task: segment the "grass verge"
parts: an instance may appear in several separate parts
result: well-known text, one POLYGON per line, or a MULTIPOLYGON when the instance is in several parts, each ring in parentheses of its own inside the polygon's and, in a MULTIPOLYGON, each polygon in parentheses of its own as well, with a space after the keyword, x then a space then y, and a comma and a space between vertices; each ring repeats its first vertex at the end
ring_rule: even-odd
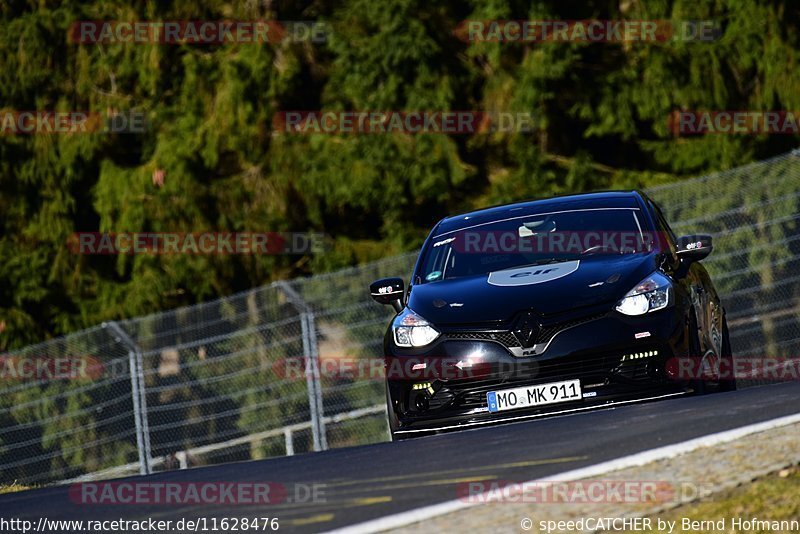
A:
MULTIPOLYGON (((800 468, 791 468, 768 476, 741 487, 712 496, 705 502, 700 502, 678 507, 672 510, 653 516, 652 526, 656 526, 659 519, 676 522, 676 526, 673 534, 685 532, 715 534, 723 532, 737 532, 732 523, 732 518, 740 518, 744 520, 758 519, 763 521, 800 520, 800 468), (714 525, 707 524, 685 530, 682 525, 684 517, 694 521, 716 522, 725 518, 724 530, 717 530, 714 525)), ((770 526, 766 529, 747 529, 748 534, 796 532, 790 529, 774 529, 770 526)), ((647 532, 661 532, 655 528, 647 532)))
POLYGON ((27 486, 19 485, 16 481, 10 484, 0 484, 0 494, 10 493, 22 491, 27 490, 32 488, 27 486))

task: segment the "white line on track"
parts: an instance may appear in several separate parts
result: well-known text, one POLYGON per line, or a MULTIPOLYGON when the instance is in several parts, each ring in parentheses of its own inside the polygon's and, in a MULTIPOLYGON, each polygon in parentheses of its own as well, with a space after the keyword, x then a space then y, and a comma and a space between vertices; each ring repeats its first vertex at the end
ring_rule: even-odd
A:
MULTIPOLYGON (((532 485, 558 481, 563 482, 593 477, 622 469, 644 465, 655 461, 669 459, 699 449, 733 441, 752 434, 800 422, 800 413, 726 431, 710 434, 686 441, 638 453, 622 458, 615 459, 590 466, 526 482, 521 485, 532 485)), ((476 496, 473 503, 458 499, 419 508, 371 520, 332 531, 328 534, 351 533, 372 533, 405 526, 464 509, 486 502, 489 496, 488 492, 482 496, 476 496)))

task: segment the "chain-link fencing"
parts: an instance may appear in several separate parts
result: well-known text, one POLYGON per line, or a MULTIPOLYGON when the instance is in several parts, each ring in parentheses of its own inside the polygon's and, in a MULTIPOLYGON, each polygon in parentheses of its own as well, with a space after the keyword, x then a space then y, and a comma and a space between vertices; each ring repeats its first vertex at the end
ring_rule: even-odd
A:
MULTIPOLYGON (((211 302, 96 327, 0 356, 0 483, 32 484, 114 476, 252 459, 388 440, 382 374, 382 340, 392 310, 374 303, 366 294, 369 282, 386 276, 409 276, 416 254, 408 254, 316 277, 276 283, 211 302)), ((800 152, 796 152, 717 174, 649 189, 648 194, 661 205, 677 234, 712 233, 715 252, 704 262, 722 296, 730 326, 733 349, 737 357, 790 356, 800 348, 800 231, 800 152)))
MULTIPOLYGON (((731 344, 735 357, 741 359, 775 358, 788 359, 797 357, 800 344, 800 241, 800 150, 753 164, 695 179, 650 189, 648 193, 662 208, 677 235, 699 233, 712 234, 714 241, 714 252, 703 262, 722 298, 730 330, 731 344)), ((770 377, 761 376, 758 380, 741 380, 741 385, 772 382, 770 377)))

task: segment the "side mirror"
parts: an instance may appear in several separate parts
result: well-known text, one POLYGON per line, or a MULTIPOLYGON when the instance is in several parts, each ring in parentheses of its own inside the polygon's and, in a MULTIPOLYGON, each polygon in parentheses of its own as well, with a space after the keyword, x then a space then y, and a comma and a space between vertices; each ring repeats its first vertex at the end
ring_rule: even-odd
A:
POLYGON ((381 304, 391 304, 395 311, 399 313, 403 309, 404 283, 401 278, 386 278, 372 282, 369 287, 371 296, 375 301, 381 304))
POLYGON ((682 236, 678 238, 676 243, 678 256, 683 260, 694 261, 698 261, 707 257, 711 252, 713 248, 711 235, 699 235, 692 235, 682 236))

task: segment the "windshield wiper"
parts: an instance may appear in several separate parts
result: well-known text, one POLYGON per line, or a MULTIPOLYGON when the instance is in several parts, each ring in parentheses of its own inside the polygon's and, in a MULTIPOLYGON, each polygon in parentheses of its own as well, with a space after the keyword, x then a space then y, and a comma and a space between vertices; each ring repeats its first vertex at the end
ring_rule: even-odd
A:
POLYGON ((553 257, 549 258, 546 258, 539 260, 533 262, 526 265, 527 266, 543 265, 571 261, 578 258, 560 258, 553 257))

